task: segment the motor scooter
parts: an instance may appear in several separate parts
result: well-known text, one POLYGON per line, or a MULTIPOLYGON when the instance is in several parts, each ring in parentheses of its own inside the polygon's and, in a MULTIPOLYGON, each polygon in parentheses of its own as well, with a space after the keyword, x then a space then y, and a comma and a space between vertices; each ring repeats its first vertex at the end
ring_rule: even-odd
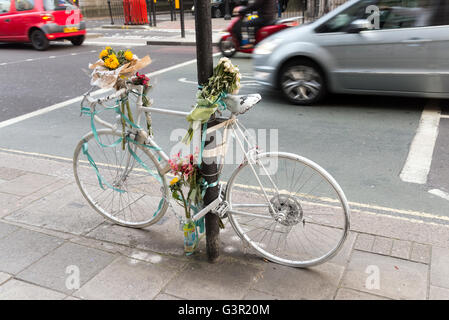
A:
POLYGON ((236 24, 241 20, 246 19, 252 19, 257 17, 257 15, 249 14, 245 14, 239 13, 244 7, 241 6, 234 8, 233 14, 237 14, 237 17, 235 17, 227 28, 219 41, 218 46, 223 56, 231 58, 236 52, 252 53, 256 44, 271 35, 287 28, 298 25, 299 18, 290 18, 286 19, 278 20, 272 25, 264 26, 258 30, 255 36, 255 41, 254 46, 250 47, 251 48, 242 47, 242 43, 239 43, 233 29, 236 24))

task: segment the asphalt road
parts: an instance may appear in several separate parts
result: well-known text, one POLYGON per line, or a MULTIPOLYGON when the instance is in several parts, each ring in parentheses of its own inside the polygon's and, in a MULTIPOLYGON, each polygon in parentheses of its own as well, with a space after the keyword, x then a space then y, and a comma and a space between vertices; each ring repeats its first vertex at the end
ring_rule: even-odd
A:
MULTIPOLYGON (((312 159, 329 171, 341 185, 354 209, 367 209, 382 214, 389 214, 438 223, 447 223, 448 219, 437 218, 449 216, 449 201, 430 193, 431 188, 449 192, 449 178, 447 144, 449 129, 448 119, 441 119, 439 134, 435 147, 429 178, 426 184, 404 183, 399 177, 418 127, 423 108, 428 104, 428 100, 367 96, 331 96, 320 105, 312 107, 302 107, 290 105, 280 98, 278 93, 257 86, 251 79, 252 69, 251 59, 247 56, 236 56, 232 61, 242 69, 244 84, 242 93, 260 92, 264 100, 240 119, 247 128, 277 132, 278 139, 266 147, 299 154, 312 159)), ((88 63, 95 60, 100 47, 94 46, 84 46, 77 48, 63 45, 54 47, 45 53, 34 52, 27 46, 0 45, 0 76, 1 82, 0 111, 0 121, 33 111, 77 96, 89 88, 89 79, 84 72, 88 63)), ((30 152, 70 159, 77 141, 90 129, 88 118, 79 116, 79 103, 74 103, 59 109, 0 128, 0 148, 30 152)), ((196 85, 196 63, 191 63, 152 77, 153 89, 151 95, 157 107, 188 111, 194 100, 196 85)), ((195 57, 194 47, 144 47, 131 48, 139 55, 149 53, 154 61, 144 72, 152 72, 190 60, 195 57)), ((185 119, 153 115, 157 141, 168 151, 181 139, 188 125, 185 119)), ((448 101, 439 101, 445 114, 448 101)))
MULTIPOLYGON (((88 67, 89 63, 95 62, 102 47, 97 45, 86 45, 75 47, 68 43, 53 43, 47 51, 41 52, 34 50, 31 45, 21 44, 0 44, 0 81, 1 85, 0 106, 0 121, 4 120, 42 108, 80 95, 90 89, 89 80, 90 71, 88 67)), ((191 47, 132 46, 132 51, 140 57, 150 54, 153 62, 141 72, 150 72, 168 67, 175 64, 195 58, 195 48, 191 47)))

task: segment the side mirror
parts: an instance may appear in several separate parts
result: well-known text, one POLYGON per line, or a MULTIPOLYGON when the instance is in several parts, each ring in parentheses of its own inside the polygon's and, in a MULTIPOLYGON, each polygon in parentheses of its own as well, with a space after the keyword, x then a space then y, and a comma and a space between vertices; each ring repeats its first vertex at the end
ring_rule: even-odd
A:
POLYGON ((371 24, 368 20, 364 19, 357 19, 350 24, 348 29, 347 32, 350 33, 358 33, 362 31, 369 30, 370 30, 372 25, 371 24))

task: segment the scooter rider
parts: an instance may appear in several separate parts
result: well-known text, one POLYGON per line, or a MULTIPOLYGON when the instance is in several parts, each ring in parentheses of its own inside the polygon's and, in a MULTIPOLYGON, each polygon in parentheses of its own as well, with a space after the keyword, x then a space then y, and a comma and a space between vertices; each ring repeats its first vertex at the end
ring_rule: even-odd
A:
POLYGON ((273 24, 276 19, 276 0, 253 0, 249 2, 248 7, 242 8, 239 12, 239 14, 244 15, 256 11, 258 12, 258 17, 253 19, 237 23, 236 22, 234 33, 237 37, 238 42, 240 45, 242 41, 242 37, 241 28, 247 28, 249 36, 250 42, 249 44, 242 46, 242 48, 250 48, 254 46, 255 40, 255 36, 257 32, 260 28, 264 26, 273 24))

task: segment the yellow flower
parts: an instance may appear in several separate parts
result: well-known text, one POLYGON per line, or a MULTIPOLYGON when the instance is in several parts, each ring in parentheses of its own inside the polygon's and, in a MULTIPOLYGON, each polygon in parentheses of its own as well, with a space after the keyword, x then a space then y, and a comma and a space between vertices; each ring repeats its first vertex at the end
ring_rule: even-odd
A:
POLYGON ((100 59, 104 59, 103 58, 108 56, 108 52, 105 48, 105 50, 102 50, 99 56, 100 59))
POLYGON ((113 49, 109 46, 108 46, 104 49, 107 50, 111 50, 113 49))
POLYGON ((170 182, 170 186, 174 185, 175 184, 180 180, 178 179, 180 178, 177 177, 173 178, 170 182))
POLYGON ((124 58, 125 56, 126 60, 130 61, 133 60, 133 53, 129 50, 127 50, 124 54, 124 58))
POLYGON ((114 69, 118 68, 120 64, 117 58, 114 54, 110 54, 105 60, 104 63, 106 67, 113 70, 114 69))

